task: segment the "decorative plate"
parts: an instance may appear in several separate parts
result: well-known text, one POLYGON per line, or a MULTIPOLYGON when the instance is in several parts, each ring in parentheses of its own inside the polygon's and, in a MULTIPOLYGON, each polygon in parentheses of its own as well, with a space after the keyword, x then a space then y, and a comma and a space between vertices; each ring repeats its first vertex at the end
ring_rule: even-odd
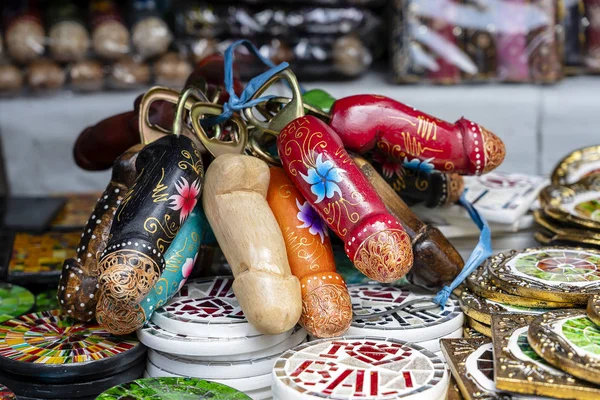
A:
POLYGON ((120 372, 145 354, 145 348, 132 336, 114 336, 95 323, 81 323, 60 315, 59 309, 37 313, 32 313, 4 322, 0 327, 0 368, 8 372, 25 376, 42 377, 47 380, 57 380, 62 383, 74 378, 104 376, 120 372))
POLYGON ((17 398, 15 394, 8 388, 5 386, 1 384, 0 385, 0 399, 7 400, 17 400, 17 398))
MULTIPOLYGON (((269 387, 271 383, 271 373, 254 376, 253 377, 233 379, 211 379, 211 381, 223 384, 244 392, 259 390, 269 387)), ((155 365, 152 361, 148 360, 146 366, 146 372, 148 376, 153 378, 162 377, 190 377, 188 376, 184 376, 172 373, 161 368, 155 365)))
POLYGON ((468 291, 464 291, 461 295, 459 302, 461 308, 467 316, 484 324, 491 325, 492 315, 496 313, 509 312, 517 314, 530 314, 539 315, 549 310, 547 309, 513 306, 504 304, 490 300, 485 299, 468 291))
POLYGON ((247 320, 233 292, 232 286, 234 281, 233 277, 213 277, 205 279, 199 279, 187 282, 177 294, 166 304, 153 313, 152 320, 156 325, 166 330, 180 335, 214 337, 232 337, 251 336, 260 334, 247 320))
POLYGON ((545 213, 554 219, 559 220, 563 223, 571 224, 577 226, 593 229, 600 230, 600 174, 596 174, 587 177, 573 184, 562 186, 549 186, 543 189, 539 197, 541 205, 545 213))
POLYGON ((237 361, 207 361, 199 359, 194 360, 166 353, 157 352, 152 350, 149 351, 149 360, 155 365, 166 371, 179 375, 194 377, 200 377, 204 379, 216 379, 223 378, 232 379, 243 378, 270 373, 277 358, 285 351, 302 343, 306 338, 306 332, 298 326, 290 337, 293 341, 285 340, 290 346, 277 353, 269 354, 262 357, 248 359, 237 361))
POLYGON ((528 338, 531 345, 535 351, 550 364, 576 377, 593 383, 600 384, 600 328, 587 317, 585 310, 559 310, 546 313, 538 317, 530 324, 528 338))
POLYGON ((466 317, 466 325, 474 330, 487 337, 492 338, 491 327, 492 326, 484 324, 472 318, 468 317, 466 317))
POLYGON ((600 173, 600 146, 592 146, 580 149, 573 152, 568 155, 559 162, 551 174, 551 180, 553 184, 562 185, 575 183, 584 177, 596 173, 600 173))
POLYGON ((273 398, 291 400, 300 399, 376 399, 380 400, 395 399, 441 399, 446 391, 448 383, 448 376, 443 362, 434 354, 416 345, 392 339, 356 336, 331 339, 324 339, 306 343, 284 353, 277 361, 273 370, 273 398))
POLYGON ((96 400, 119 400, 123 399, 132 400, 201 400, 205 399, 218 400, 251 400, 251 398, 235 389, 218 383, 192 378, 172 378, 165 377, 161 378, 156 378, 140 379, 114 387, 102 393, 96 400))
POLYGON ((502 392, 497 389, 494 380, 494 361, 493 346, 489 338, 473 338, 471 339, 442 339, 441 344, 442 350, 445 356, 453 376, 456 380, 461 393, 464 398, 468 400, 498 400, 525 399, 525 397, 502 392))
POLYGON ((596 293, 600 293, 600 252, 595 250, 572 247, 542 247, 540 248, 529 248, 504 254, 499 254, 491 259, 488 268, 492 282, 503 290, 515 295, 559 302, 570 302, 578 304, 586 304, 589 296, 596 293))
POLYGON ((279 344, 290 336, 293 330, 276 335, 265 335, 259 334, 250 336, 232 337, 199 337, 172 333, 158 326, 150 322, 136 332, 140 341, 150 348, 166 353, 187 356, 220 356, 233 355, 243 353, 261 351, 279 344))
POLYGON ((69 382, 62 380, 50 383, 41 382, 42 377, 38 375, 34 376, 22 376, 10 374, 0 370, 0 381, 10 387, 14 393, 18 396, 18 400, 27 399, 44 399, 48 398, 73 400, 94 398, 104 391, 114 386, 139 378, 143 375, 145 364, 142 359, 138 359, 135 363, 127 365, 125 369, 115 374, 110 374, 104 373, 99 377, 92 380, 69 382))
POLYGON ((488 337, 470 327, 466 326, 463 329, 463 338, 469 338, 467 339, 474 338, 484 338, 488 337))
POLYGON ((588 383, 581 381, 566 373, 553 367, 537 354, 530 345, 527 338, 529 325, 536 317, 529 315, 495 314, 493 318, 492 328, 494 339, 494 362, 504 367, 495 369, 495 380, 497 388, 530 395, 542 395, 568 399, 584 399, 595 400, 600 398, 600 388, 588 383))
POLYGON ((600 326, 600 295, 593 295, 595 296, 591 296, 588 302, 587 307, 587 312, 588 318, 590 318, 596 325, 600 326))
MULTIPOLYGON (((483 298, 507 305, 522 307, 551 309, 552 308, 571 308, 577 305, 573 303, 561 302, 554 302, 537 299, 532 299, 511 294, 504 291, 492 283, 487 267, 487 263, 477 268, 466 280, 468 288, 475 294, 483 298)), ((492 258, 487 261, 493 260, 493 256, 492 258)))
POLYGON ((53 289, 49 289, 40 293, 35 296, 35 304, 36 304, 35 308, 36 312, 47 311, 53 310, 59 308, 57 297, 57 291, 54 287, 53 289))
POLYGON ((35 306, 35 299, 32 293, 23 287, 6 283, 0 283, 0 323, 2 323, 13 318, 17 317, 30 311, 35 306))
POLYGON ((392 338, 412 342, 421 342, 440 338, 454 332, 463 325, 463 315, 456 300, 450 298, 443 311, 440 307, 419 311, 418 308, 433 304, 434 295, 412 286, 405 286, 399 287, 380 284, 364 284, 347 286, 352 300, 354 319, 346 335, 369 335, 392 338), (423 302, 411 304, 415 299, 422 299, 423 302))
POLYGON ((589 230, 565 227, 555 220, 544 214, 544 212, 540 210, 535 210, 533 214, 536 222, 539 225, 544 229, 549 232, 549 242, 568 242, 583 245, 600 246, 600 233, 595 233, 589 230))

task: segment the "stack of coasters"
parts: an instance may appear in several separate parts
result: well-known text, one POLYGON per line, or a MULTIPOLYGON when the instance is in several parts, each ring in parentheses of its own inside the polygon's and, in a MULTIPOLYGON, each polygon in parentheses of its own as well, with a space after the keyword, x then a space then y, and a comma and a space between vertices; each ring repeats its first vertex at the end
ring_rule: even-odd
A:
POLYGON ((508 312, 530 314, 539 314, 550 310, 586 306, 589 296, 600 292, 600 252, 590 249, 551 246, 542 248, 529 248, 499 254, 488 259, 486 263, 467 278, 467 284, 470 292, 462 300, 462 305, 467 314, 467 322, 470 327, 491 338, 490 316, 496 312, 508 312))
POLYGON ((0 323, 4 322, 27 313, 31 311, 35 305, 35 299, 32 293, 23 287, 6 283, 0 283, 0 323))
POLYGON ((224 400, 252 400, 247 395, 223 384, 192 378, 183 378, 163 377, 161 378, 152 378, 140 379, 113 387, 100 395, 96 400, 145 400, 149 399, 156 400, 197 400, 201 399, 224 400))
POLYGON ((8 388, 5 386, 1 384, 0 385, 0 399, 7 400, 17 400, 17 398, 15 394, 8 388))
POLYGON ((62 316, 58 310, 28 314, 4 322, 0 327, 0 381, 21 398, 54 399, 84 399, 93 398, 110 387, 141 377, 145 364, 145 347, 134 338, 129 336, 115 337, 95 323, 80 323, 62 316))
MULTIPOLYGON (((545 323, 540 320, 531 331, 532 335, 528 339, 530 328, 538 317, 527 315, 517 315, 505 313, 494 315, 492 324, 494 351, 494 362, 504 367, 495 369, 494 378, 498 389, 529 395, 542 395, 568 399, 600 399, 600 387, 577 378, 566 372, 549 363, 537 353, 530 344, 538 341, 539 336, 534 332, 545 323)), ((548 313, 551 318, 546 317, 544 321, 563 319, 559 330, 552 329, 557 336, 564 336, 562 340, 555 341, 562 347, 569 343, 573 346, 573 350, 590 345, 600 349, 600 331, 588 330, 589 322, 580 311, 561 311, 548 313)), ((549 341, 547 353, 560 351, 560 347, 555 347, 554 342, 549 341)))
POLYGON ((534 216, 539 228, 535 236, 537 240, 546 245, 552 245, 563 244, 596 247, 600 246, 600 174, 596 173, 585 177, 575 183, 562 185, 554 184, 547 187, 540 194, 541 209, 536 211, 534 216))
POLYGON ((443 398, 448 388, 448 375, 445 365, 439 357, 417 345, 392 339, 358 336, 345 336, 345 337, 312 341, 298 346, 284 353, 277 361, 273 370, 273 400, 343 399, 386 399, 437 400, 443 398))
POLYGON ((462 337, 464 316, 457 302, 453 297, 449 298, 443 310, 432 302, 436 295, 410 285, 402 286, 393 286, 376 283, 347 286, 352 300, 354 318, 352 323, 345 335, 371 336, 395 339, 416 344, 440 356, 440 350, 439 339, 462 337))
POLYGON ((275 361, 282 353, 306 340, 306 331, 298 327, 278 335, 264 335, 257 331, 246 319, 232 291, 233 277, 213 277, 188 281, 176 295, 167 304, 155 311, 150 322, 138 331, 139 340, 150 348, 146 372, 147 377, 194 377, 221 383, 247 393, 255 400, 271 397, 270 376, 275 361))

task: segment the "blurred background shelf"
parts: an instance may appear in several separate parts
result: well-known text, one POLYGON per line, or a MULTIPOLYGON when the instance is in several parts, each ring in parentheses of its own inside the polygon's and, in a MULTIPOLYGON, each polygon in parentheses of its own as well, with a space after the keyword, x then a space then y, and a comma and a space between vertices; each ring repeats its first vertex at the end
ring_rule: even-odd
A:
MULTIPOLYGON (((388 84, 384 73, 372 72, 353 82, 314 82, 305 85, 307 89, 322 88, 337 98, 360 93, 376 93, 395 98, 441 118, 454 121, 463 116, 478 122, 499 135, 507 145, 507 158, 500 171, 539 174, 548 174, 559 159, 568 151, 593 144, 598 136, 596 132, 600 123, 600 80, 590 76, 569 78, 552 86, 514 85, 501 84, 495 85, 426 86, 414 85, 400 86, 388 84)), ((134 100, 140 92, 104 92, 86 95, 67 92, 51 97, 25 97, 0 100, 0 131, 10 191, 19 195, 38 195, 57 192, 74 192, 102 190, 109 178, 109 172, 86 172, 76 167, 72 155, 72 144, 83 128, 111 115, 132 109, 134 100)))

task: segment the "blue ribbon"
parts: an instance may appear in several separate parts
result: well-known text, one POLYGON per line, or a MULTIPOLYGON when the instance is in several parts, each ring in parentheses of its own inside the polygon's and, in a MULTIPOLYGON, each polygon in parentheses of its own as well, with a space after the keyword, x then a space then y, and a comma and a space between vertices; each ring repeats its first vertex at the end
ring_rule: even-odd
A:
POLYGON ((225 88, 229 95, 229 101, 223 105, 223 111, 221 115, 205 119, 201 122, 204 127, 209 127, 227 121, 234 113, 243 109, 253 107, 270 99, 276 96, 270 95, 265 96, 252 100, 250 100, 260 87, 273 76, 277 74, 289 66, 288 62, 283 62, 277 66, 268 59, 262 56, 254 45, 249 41, 244 39, 233 42, 226 50, 224 54, 224 80, 225 88), (239 98, 235 92, 233 85, 233 69, 234 49, 241 45, 245 46, 253 55, 270 68, 269 70, 251 79, 243 91, 239 98))
POLYGON ((479 241, 460 273, 449 286, 445 286, 434 298, 434 302, 444 308, 446 303, 452 292, 455 289, 486 259, 492 254, 491 232, 489 226, 485 220, 469 201, 465 197, 464 192, 459 200, 459 204, 466 209, 472 219, 481 231, 479 241))

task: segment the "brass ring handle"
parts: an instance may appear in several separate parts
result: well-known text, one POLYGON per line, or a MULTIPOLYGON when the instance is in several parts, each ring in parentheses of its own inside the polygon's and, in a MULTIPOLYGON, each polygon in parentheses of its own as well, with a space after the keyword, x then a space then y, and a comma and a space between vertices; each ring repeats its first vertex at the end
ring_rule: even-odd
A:
POLYGON ((184 117, 184 108, 191 111, 191 107, 188 106, 188 100, 194 99, 197 101, 209 103, 205 94, 196 87, 192 86, 185 89, 180 95, 177 101, 177 105, 175 117, 173 123, 172 133, 177 136, 181 134, 184 117))
POLYGON ((250 153, 256 157, 260 158, 264 161, 273 166, 277 166, 282 165, 278 155, 273 155, 262 149, 260 141, 265 135, 273 135, 269 132, 265 132, 258 128, 256 128, 250 133, 248 146, 250 153))
POLYGON ((190 110, 191 123, 196 135, 204 146, 215 158, 221 155, 230 153, 235 154, 243 154, 248 142, 248 134, 245 122, 236 113, 229 119, 235 126, 235 130, 231 140, 227 141, 219 140, 218 136, 210 138, 201 126, 200 121, 204 115, 217 116, 223 112, 223 106, 212 103, 195 103, 190 110))

